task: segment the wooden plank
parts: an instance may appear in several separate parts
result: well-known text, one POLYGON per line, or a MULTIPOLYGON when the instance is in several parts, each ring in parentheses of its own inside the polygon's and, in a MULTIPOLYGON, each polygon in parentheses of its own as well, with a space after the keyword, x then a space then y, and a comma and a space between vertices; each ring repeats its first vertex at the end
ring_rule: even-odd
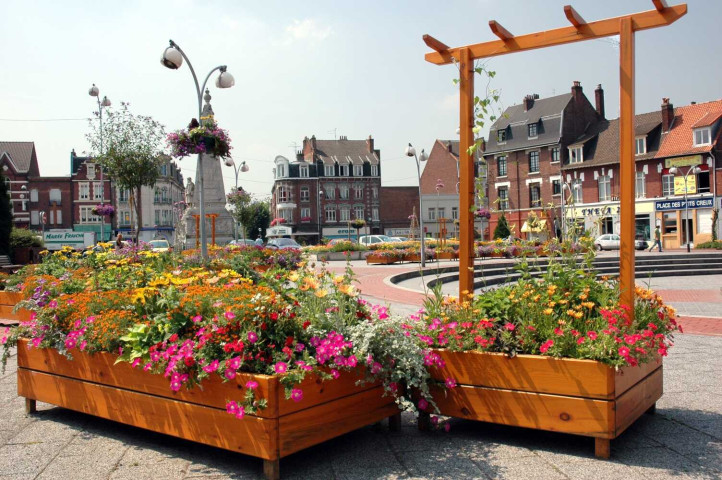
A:
POLYGON ((666 0, 652 0, 653 3, 656 9, 657 10, 661 12, 662 11, 668 7, 666 0))
POLYGON ((14 292, 8 291, 2 290, 4 291, 0 291, 0 304, 13 306, 22 300, 23 300, 23 296, 21 292, 14 292))
POLYGON ((459 239, 460 243, 459 256, 459 301, 467 293, 473 293, 474 267, 474 220, 471 210, 474 204, 475 188, 474 165, 473 156, 469 154, 468 149, 474 142, 474 65, 468 49, 462 49, 460 53, 459 73, 460 77, 460 110, 459 199, 460 220, 459 225, 459 239))
MULTIPOLYGON (((118 356, 107 353, 88 354, 77 349, 72 350, 73 360, 68 359, 53 349, 27 349, 27 340, 20 340, 17 351, 18 366, 21 367, 120 388, 130 388, 140 392, 217 408, 225 409, 226 403, 230 400, 240 401, 245 391, 244 385, 249 379, 258 382, 257 397, 269 399, 268 408, 258 411, 257 416, 264 418, 276 418, 278 414, 278 402, 271 400, 278 397, 277 377, 262 375, 238 374, 234 380, 224 383, 219 376, 213 375, 197 386, 189 390, 184 388, 175 393, 170 389, 169 380, 160 375, 146 372, 139 368, 133 368, 126 362, 113 365, 118 356)), ((283 397, 282 388, 279 396, 283 397)))
POLYGON ((363 371, 360 369, 353 372, 340 372, 340 378, 324 381, 313 375, 306 377, 300 384, 295 387, 303 391, 303 397, 301 401, 296 402, 291 399, 286 400, 283 387, 279 382, 278 389, 278 416, 283 416, 343 397, 356 393, 374 388, 380 384, 376 383, 367 383, 357 387, 356 382, 364 377, 363 371))
POLYGON ((564 8, 564 12, 566 17, 573 26, 578 29, 585 25, 587 23, 579 13, 570 5, 566 5, 564 8))
POLYGON ((610 448, 610 440, 602 438, 595 438, 595 457, 605 459, 609 459, 611 451, 610 448))
POLYGON ((625 367, 616 372, 615 379, 615 388, 614 386, 615 397, 619 397, 636 384, 648 376, 655 370, 662 367, 662 362, 661 357, 657 359, 636 367, 625 367))
POLYGON ((572 26, 518 36, 514 36, 514 42, 499 40, 451 48, 443 52, 432 52, 425 55, 427 61, 438 65, 449 64, 460 59, 460 52, 464 49, 470 49, 472 59, 487 58, 517 52, 611 36, 619 34, 620 20, 625 17, 632 21, 635 31, 654 28, 672 24, 687 13, 687 4, 681 4, 668 7, 660 11, 656 9, 624 16, 590 22, 580 28, 572 26))
POLYGON ((18 391, 20 395, 66 408, 141 428, 270 460, 278 459, 278 421, 248 416, 238 419, 221 410, 117 388, 19 368, 18 373, 18 391))
POLYGON ((382 420, 398 413, 398 408, 391 397, 383 395, 383 387, 378 387, 279 418, 279 444, 280 456, 284 457, 290 454, 320 443, 343 434, 382 420))
POLYGON ((651 408, 662 395, 663 391, 663 369, 661 366, 650 375, 630 389, 616 401, 615 424, 615 433, 614 437, 618 436, 643 414, 651 408))
POLYGON ((441 415, 515 426, 604 438, 613 438, 615 432, 609 427, 613 422, 613 401, 591 399, 480 387, 458 386, 450 390, 437 386, 432 388, 433 398, 440 410, 441 415))
POLYGON ((495 20, 490 20, 488 23, 491 30, 494 34, 502 40, 506 42, 511 40, 515 37, 511 33, 495 20))
POLYGON ((444 380, 449 377, 453 378, 458 384, 534 392, 602 399, 614 398, 615 378, 613 369, 601 363, 589 360, 561 359, 543 356, 529 355, 518 355, 512 358, 500 353, 468 352, 452 352, 444 350, 435 350, 447 362, 444 369, 432 369, 432 376, 438 380, 444 380))
POLYGON ((427 34, 426 34, 421 37, 426 44, 426 45, 438 52, 442 52, 450 48, 445 44, 432 36, 427 34))

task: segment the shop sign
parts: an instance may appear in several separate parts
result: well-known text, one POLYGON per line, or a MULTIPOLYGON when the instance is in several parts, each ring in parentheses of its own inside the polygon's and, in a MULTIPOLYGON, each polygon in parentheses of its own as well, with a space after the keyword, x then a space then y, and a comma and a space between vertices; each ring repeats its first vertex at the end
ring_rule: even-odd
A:
POLYGON ((696 192, 696 175, 692 175, 687 177, 686 193, 685 190, 685 186, 684 177, 680 176, 674 177, 674 195, 695 194, 696 192))
POLYGON ((290 236, 292 233, 292 228, 285 226, 275 226, 267 229, 266 237, 271 237, 290 236))
MULTIPOLYGON (((385 230, 385 235, 390 236, 398 236, 409 237, 412 229, 406 228, 389 228, 385 230)), ((417 236, 419 235, 419 230, 414 228, 414 235, 417 236)))
POLYGON ((709 198, 700 198, 688 199, 685 203, 685 199, 675 200, 655 201, 655 211, 661 211, 680 210, 682 209, 713 208, 713 200, 710 196, 709 198))
POLYGON ((607 216, 620 213, 620 206, 601 206, 599 207, 582 208, 578 210, 580 210, 582 216, 607 216))
POLYGON ((679 167, 690 166, 696 166, 702 164, 702 155, 693 155, 689 156, 665 159, 665 168, 679 167))

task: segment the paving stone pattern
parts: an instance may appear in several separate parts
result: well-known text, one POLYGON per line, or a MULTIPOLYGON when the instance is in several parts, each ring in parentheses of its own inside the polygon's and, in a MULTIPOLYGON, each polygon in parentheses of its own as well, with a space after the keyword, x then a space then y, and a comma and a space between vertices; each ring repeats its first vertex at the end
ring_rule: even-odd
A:
MULTIPOLYGON (((284 479, 573 479, 721 479, 722 473, 722 337, 681 335, 664 363, 665 391, 654 415, 645 415, 612 444, 612 459, 607 461, 593 458, 593 439, 454 419, 447 420, 451 431, 418 432, 412 415, 404 414, 401 432, 390 432, 385 424, 367 427, 282 459, 281 474, 284 479)), ((16 395, 15 360, 12 356, 0 381, 0 479, 209 479, 262 479, 262 462, 255 458, 168 437, 41 403, 36 414, 25 415, 23 399, 16 395)))

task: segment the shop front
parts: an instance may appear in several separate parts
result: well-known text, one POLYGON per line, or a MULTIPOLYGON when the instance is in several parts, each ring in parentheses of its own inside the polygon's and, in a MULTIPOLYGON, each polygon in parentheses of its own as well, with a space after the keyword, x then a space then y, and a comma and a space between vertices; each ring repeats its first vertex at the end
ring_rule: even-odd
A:
MULTIPOLYGON (((620 234, 620 206, 618 202, 604 204, 584 205, 568 209, 567 216, 571 225, 575 225, 577 235, 587 234, 593 237, 605 234, 620 234)), ((635 205, 635 239, 651 241, 655 223, 655 203, 651 201, 637 201, 635 205)))
POLYGON ((688 240, 692 244, 710 241, 712 237, 712 217, 714 202, 713 196, 701 196, 697 197, 690 197, 686 200, 682 199, 662 200, 655 202, 655 223, 661 226, 663 248, 680 248, 686 245, 688 240))

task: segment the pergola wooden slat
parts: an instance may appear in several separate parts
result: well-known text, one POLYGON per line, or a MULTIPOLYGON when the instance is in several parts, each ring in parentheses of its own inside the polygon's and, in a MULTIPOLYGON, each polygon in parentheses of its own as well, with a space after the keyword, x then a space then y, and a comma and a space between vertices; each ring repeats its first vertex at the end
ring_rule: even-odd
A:
POLYGON ((490 29, 500 40, 458 47, 450 47, 429 35, 423 35, 423 41, 434 51, 425 55, 426 61, 439 65, 457 62, 460 72, 460 221, 459 298, 468 293, 473 293, 474 258, 473 251, 473 217, 471 213, 474 197, 474 173, 473 156, 468 153, 474 142, 473 130, 474 124, 474 60, 541 48, 618 35, 620 36, 620 208, 621 212, 620 233, 620 303, 633 306, 634 298, 635 165, 634 160, 634 62, 635 54, 634 35, 636 31, 670 25, 687 13, 687 4, 667 6, 666 0, 651 0, 656 9, 588 23, 569 5, 564 7, 565 16, 572 25, 552 30, 517 36, 513 35, 493 19, 489 23, 490 29))

